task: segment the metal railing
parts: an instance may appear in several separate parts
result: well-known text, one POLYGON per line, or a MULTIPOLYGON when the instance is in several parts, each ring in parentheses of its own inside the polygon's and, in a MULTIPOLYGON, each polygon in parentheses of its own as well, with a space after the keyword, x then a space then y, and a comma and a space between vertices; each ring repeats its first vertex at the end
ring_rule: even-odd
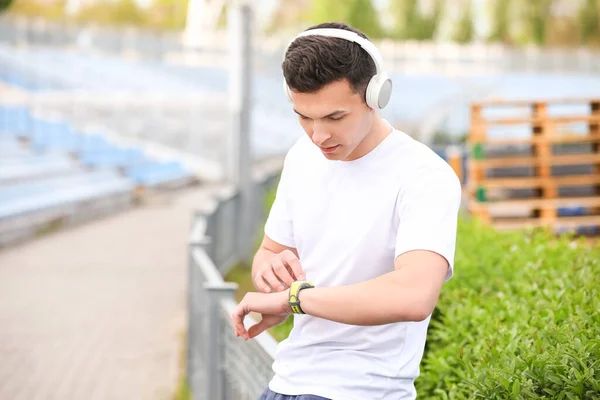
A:
MULTIPOLYGON (((242 249, 255 243, 255 237, 239 235, 237 222, 242 208, 242 198, 238 192, 232 191, 217 199, 204 211, 195 214, 189 242, 188 291, 188 325, 186 377, 193 400, 255 400, 266 387, 273 374, 271 367, 275 357, 276 341, 266 332, 247 342, 235 337, 230 317, 237 304, 234 296, 237 285, 224 281, 223 277, 233 265, 241 260, 242 249)), ((258 233, 266 215, 263 199, 268 190, 274 187, 278 179, 278 173, 264 176, 254 184, 251 226, 258 233)), ((246 319, 247 328, 254 323, 251 317, 246 319)))

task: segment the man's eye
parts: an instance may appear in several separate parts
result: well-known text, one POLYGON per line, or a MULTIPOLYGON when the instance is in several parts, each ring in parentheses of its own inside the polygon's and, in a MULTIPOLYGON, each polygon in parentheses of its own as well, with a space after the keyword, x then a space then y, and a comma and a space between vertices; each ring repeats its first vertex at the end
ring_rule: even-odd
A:
POLYGON ((329 119, 334 121, 338 121, 344 118, 346 116, 343 116, 339 117, 336 118, 334 117, 329 117, 329 119))

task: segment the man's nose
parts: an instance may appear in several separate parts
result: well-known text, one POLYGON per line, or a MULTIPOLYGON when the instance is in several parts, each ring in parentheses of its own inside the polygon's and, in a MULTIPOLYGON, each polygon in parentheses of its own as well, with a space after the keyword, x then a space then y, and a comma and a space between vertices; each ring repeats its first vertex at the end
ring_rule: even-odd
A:
POLYGON ((321 145, 325 143, 330 137, 330 136, 324 128, 322 124, 315 122, 313 125, 313 130, 312 141, 317 145, 321 145))

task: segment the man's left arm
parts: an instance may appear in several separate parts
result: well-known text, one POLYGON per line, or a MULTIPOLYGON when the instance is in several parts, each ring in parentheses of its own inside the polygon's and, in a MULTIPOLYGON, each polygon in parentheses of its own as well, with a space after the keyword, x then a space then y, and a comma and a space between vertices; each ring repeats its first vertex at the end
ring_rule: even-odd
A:
POLYGON ((396 259, 394 271, 376 278, 352 285, 307 289, 301 291, 299 297, 302 309, 306 314, 337 322, 355 325, 379 325, 396 322, 409 321, 421 321, 427 318, 434 309, 449 268, 447 260, 438 254, 427 250, 415 250, 404 253, 396 259))
POLYGON ((307 314, 343 323, 355 325, 377 325, 396 322, 411 321, 422 321, 430 315, 434 309, 443 285, 452 275, 454 258, 458 215, 461 199, 461 184, 457 177, 448 169, 439 169, 417 177, 411 183, 409 188, 398 202, 397 207, 400 221, 396 239, 395 266, 394 271, 376 278, 352 285, 327 288, 318 288, 301 291, 299 296, 302 308, 307 314))

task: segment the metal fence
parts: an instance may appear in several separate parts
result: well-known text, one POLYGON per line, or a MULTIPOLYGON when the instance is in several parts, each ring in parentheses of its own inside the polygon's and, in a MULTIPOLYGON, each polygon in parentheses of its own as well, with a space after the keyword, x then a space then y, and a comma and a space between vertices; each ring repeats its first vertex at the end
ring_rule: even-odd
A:
MULTIPOLYGON (((236 337, 229 317, 236 306, 234 294, 238 285, 224 281, 223 277, 232 266, 241 259, 242 249, 255 243, 256 238, 251 235, 244 237, 238 233, 238 220, 242 206, 242 198, 238 192, 232 191, 221 196, 206 210, 195 214, 189 242, 188 291, 188 331, 186 376, 194 400, 256 400, 273 375, 271 367, 275 356, 276 342, 267 332, 247 342, 236 337)), ((267 192, 276 185, 278 174, 269 174, 256 181, 253 192, 251 227, 258 234, 266 214, 263 200, 267 192)), ((251 317, 246 320, 247 327, 254 323, 251 317)))

